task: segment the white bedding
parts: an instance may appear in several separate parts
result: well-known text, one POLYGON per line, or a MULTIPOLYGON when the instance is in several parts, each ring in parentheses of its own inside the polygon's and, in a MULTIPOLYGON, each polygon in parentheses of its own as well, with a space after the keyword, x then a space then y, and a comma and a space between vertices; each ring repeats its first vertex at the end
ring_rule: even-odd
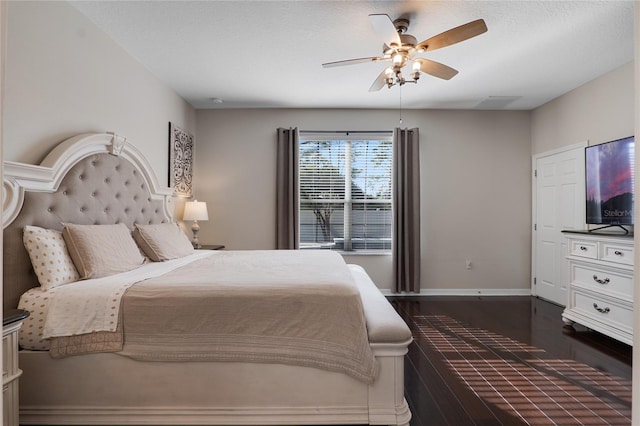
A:
MULTIPOLYGON (((115 331, 115 325, 111 323, 111 316, 104 313, 111 309, 103 310, 103 315, 94 315, 92 310, 95 303, 89 300, 97 293, 102 301, 102 306, 113 307, 116 315, 120 306, 119 301, 124 289, 136 282, 152 277, 158 276, 204 257, 217 254, 215 251, 203 250, 187 257, 170 261, 149 263, 135 270, 104 278, 83 281, 68 285, 69 291, 62 286, 45 291, 38 287, 29 290, 20 297, 19 308, 29 311, 30 315, 24 322, 19 335, 19 343, 22 348, 33 350, 49 350, 50 345, 47 337, 67 335, 71 333, 80 334, 89 330, 115 331), (74 309, 59 309, 69 304, 52 302, 62 298, 73 300, 74 309), (68 315, 72 312, 84 312, 83 315, 89 317, 91 321, 77 321, 73 318, 80 315, 68 315), (86 293, 74 294, 73 288, 87 288, 86 293), (49 333, 45 335, 45 328, 49 333)), ((347 265, 360 291, 364 302, 378 310, 384 307, 389 308, 385 298, 377 289, 364 270, 358 265, 347 265)), ((383 330, 370 337, 377 341, 397 341, 397 327, 390 327, 391 331, 378 327, 373 328, 383 330)), ((366 319, 368 326, 375 325, 377 318, 369 315, 366 319)))
POLYGON ((37 350, 49 350, 49 344, 47 338, 83 334, 96 331, 115 331, 122 297, 127 288, 140 281, 167 273, 204 257, 213 255, 217 252, 203 250, 186 257, 163 262, 150 262, 130 271, 102 278, 85 280, 56 287, 46 291, 38 287, 32 288, 22 295, 18 307, 29 311, 30 315, 25 321, 19 336, 19 343, 22 348, 37 350))
POLYGON ((102 352, 113 352, 142 361, 228 361, 274 363, 308 366, 341 372, 368 383, 375 381, 378 369, 369 342, 361 295, 352 272, 338 253, 326 251, 298 251, 254 250, 197 253, 175 262, 164 262, 102 279, 73 283, 57 288, 55 294, 48 294, 49 308, 44 323, 43 338, 50 341, 50 355, 55 358, 102 352))

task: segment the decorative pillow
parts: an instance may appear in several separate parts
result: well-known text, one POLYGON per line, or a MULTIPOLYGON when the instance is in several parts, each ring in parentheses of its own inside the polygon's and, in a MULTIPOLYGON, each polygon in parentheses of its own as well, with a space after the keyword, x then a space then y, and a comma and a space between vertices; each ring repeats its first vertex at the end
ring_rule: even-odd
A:
POLYGON ((129 230, 124 224, 106 225, 88 225, 64 224, 62 233, 70 255, 82 279, 97 278, 131 270, 141 266, 145 261, 129 230))
POLYGON ((194 249, 188 238, 182 231, 178 225, 174 223, 160 223, 162 224, 136 225, 133 233, 133 237, 148 258, 154 261, 163 261, 183 257, 193 253, 194 249))
POLYGON ((27 225, 24 229, 23 234, 23 243, 28 253, 35 272, 42 289, 47 290, 56 286, 72 282, 78 281, 80 277, 69 254, 63 238, 61 232, 34 226, 27 225))

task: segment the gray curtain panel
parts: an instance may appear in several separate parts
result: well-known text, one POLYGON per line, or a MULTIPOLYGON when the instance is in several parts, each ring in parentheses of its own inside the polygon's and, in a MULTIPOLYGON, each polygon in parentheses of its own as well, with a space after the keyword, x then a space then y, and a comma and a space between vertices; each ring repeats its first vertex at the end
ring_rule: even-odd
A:
POLYGON ((394 204, 393 253, 394 287, 395 292, 420 292, 420 175, 419 152, 419 133, 417 128, 411 129, 405 129, 395 128, 394 133, 394 185, 393 198, 394 204))
POLYGON ((298 232, 299 228, 299 214, 298 205, 299 201, 298 188, 298 128, 277 128, 277 177, 276 200, 277 204, 276 221, 276 249, 299 249, 299 244, 298 232))

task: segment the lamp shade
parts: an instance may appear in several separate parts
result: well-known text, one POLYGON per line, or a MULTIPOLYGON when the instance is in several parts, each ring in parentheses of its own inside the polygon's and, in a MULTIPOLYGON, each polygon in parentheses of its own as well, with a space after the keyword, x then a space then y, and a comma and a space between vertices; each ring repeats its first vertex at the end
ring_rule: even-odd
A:
POLYGON ((208 220, 208 214, 206 202, 201 202, 194 200, 185 203, 184 213, 183 216, 183 220, 188 221, 199 221, 208 220))

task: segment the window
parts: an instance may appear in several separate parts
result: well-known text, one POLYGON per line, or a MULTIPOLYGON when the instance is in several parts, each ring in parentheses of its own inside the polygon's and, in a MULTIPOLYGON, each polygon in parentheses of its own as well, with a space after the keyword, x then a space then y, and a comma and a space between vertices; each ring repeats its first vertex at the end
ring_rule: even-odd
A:
POLYGON ((359 132, 339 133, 320 133, 300 132, 299 151, 300 249, 330 249, 350 252, 375 251, 391 251, 392 219, 392 132, 368 133, 359 132))

